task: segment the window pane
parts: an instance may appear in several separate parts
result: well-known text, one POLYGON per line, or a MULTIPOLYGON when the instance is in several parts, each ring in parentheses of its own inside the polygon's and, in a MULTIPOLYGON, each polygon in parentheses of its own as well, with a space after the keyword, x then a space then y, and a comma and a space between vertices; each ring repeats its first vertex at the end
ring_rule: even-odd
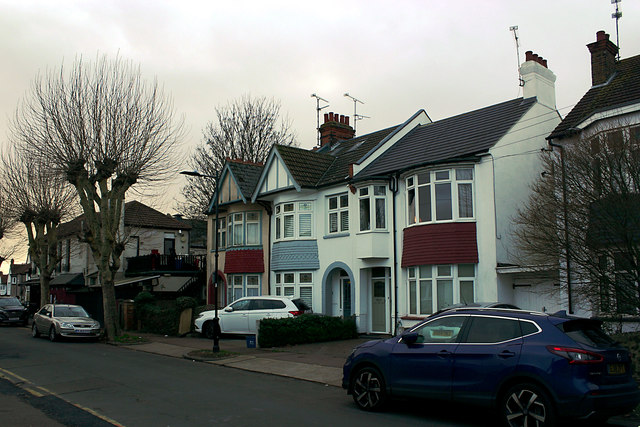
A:
POLYGON ((408 274, 410 278, 415 278, 416 276, 415 271, 416 273, 416 268, 412 267, 408 268, 408 274))
POLYGON ((313 288, 309 286, 301 286, 300 289, 300 298, 306 302, 309 306, 311 309, 312 307, 312 290, 313 288))
POLYGON ((416 331, 419 336, 417 342, 420 343, 452 343, 457 342, 458 338, 466 317, 462 316, 451 316, 434 320, 426 324, 416 331))
POLYGON ((329 199, 329 209, 336 209, 338 204, 338 200, 337 197, 332 197, 330 198, 329 199))
POLYGON ((408 220, 409 224, 413 224, 417 222, 416 214, 415 199, 415 191, 414 189, 410 189, 407 194, 408 194, 408 220))
POLYGON ((473 169, 470 169, 467 168, 463 169, 456 169, 456 179, 459 180, 472 180, 473 178, 473 169))
POLYGON ((473 264, 460 264, 458 267, 458 276, 461 277, 475 277, 475 265, 473 264))
POLYGON ((407 182, 407 187, 412 187, 414 185, 414 181, 413 177, 409 177, 411 178, 408 178, 406 182, 407 182))
POLYGON ((436 207, 436 220, 448 220, 452 219, 451 188, 451 183, 444 183, 435 185, 436 207))
POLYGON ((243 226, 242 222, 238 223, 234 223, 234 230, 233 239, 234 245, 242 245, 244 242, 243 230, 243 226))
POLYGON ((429 264, 429 266, 420 266, 419 270, 420 274, 420 278, 431 278, 432 276, 432 268, 429 264))
POLYGON ((299 236, 302 237, 310 237, 312 234, 312 223, 311 219, 312 215, 310 214, 300 214, 299 217, 299 236))
POLYGON ((368 189, 368 187, 363 187, 365 188, 361 188, 359 191, 360 196, 367 196, 369 194, 368 189))
POLYGON ((519 337, 521 335, 519 322, 515 319, 508 319, 481 317, 474 317, 465 342, 472 343, 495 343, 502 342, 519 337))
POLYGON ((312 206, 311 202, 300 202, 298 206, 298 209, 301 211, 310 211, 312 210, 312 206))
POLYGON ((431 205, 431 186, 422 186, 418 188, 419 206, 419 222, 428 222, 432 220, 431 205))
POLYGON ((292 215, 286 215, 288 216, 284 216, 284 238, 290 238, 294 236, 294 216, 292 215))
POLYGON ((413 281, 409 281, 409 310, 410 314, 418 314, 417 307, 416 280, 411 280, 413 281))
POLYGON ((458 184, 458 198, 459 218, 469 218, 473 217, 472 187, 472 184, 458 184))
POLYGON ((474 302, 474 286, 473 288, 474 282, 472 281, 460 281, 460 302, 464 304, 468 304, 474 302))
POLYGON ((340 231, 348 231, 349 229, 349 215, 348 211, 344 211, 340 213, 340 231))
POLYGON ((370 230, 370 204, 368 198, 363 198, 365 199, 360 199, 360 231, 370 230))
POLYGON ((281 235, 281 230, 280 226, 281 224, 281 220, 278 216, 276 219, 275 227, 275 231, 276 237, 275 235, 276 240, 280 239, 281 235))
POLYGON ((432 313, 432 280, 420 280, 420 314, 428 314, 432 313))
POLYGON ((448 180, 449 178, 449 172, 448 170, 446 171, 439 171, 435 173, 435 179, 438 180, 448 180))
POLYGON ((247 290, 247 295, 245 296, 259 296, 259 289, 257 288, 252 288, 248 287, 247 290))
POLYGON ((439 310, 447 307, 453 305, 453 282, 450 280, 437 280, 437 303, 438 301, 437 309, 439 310))
POLYGON ((292 273, 285 273, 284 276, 284 283, 294 283, 294 274, 292 273))
POLYGON ((259 224, 257 223, 248 223, 247 226, 247 244, 250 245, 255 245, 259 244, 260 240, 259 233, 259 224))
POLYGON ((437 267, 437 276, 440 277, 448 277, 452 275, 451 272, 451 266, 449 265, 440 265, 438 266, 437 267))
POLYGON ((255 212, 249 212, 245 215, 247 216, 247 221, 258 221, 259 219, 259 213, 255 212))
POLYGON ((341 208, 346 207, 348 207, 348 195, 341 195, 340 198, 340 206, 341 208))
POLYGON ((385 195, 386 193, 385 186, 374 186, 374 195, 385 195))
POLYGON ((311 283, 312 281, 312 273, 300 273, 299 276, 300 283, 311 283))
POLYGON ((426 172, 424 173, 418 174, 418 183, 419 185, 424 184, 426 184, 430 182, 430 172, 426 172))
POLYGON ((386 228, 385 207, 385 199, 378 198, 375 200, 376 208, 376 228, 378 229, 382 229, 386 228))
POLYGON ((286 212, 292 212, 294 209, 294 204, 292 203, 288 203, 283 206, 283 211, 286 212))
POLYGON ((290 297, 294 296, 294 292, 295 288, 293 287, 285 287, 284 290, 284 296, 290 297))
POLYGON ((336 213, 330 213, 329 216, 329 231, 330 233, 334 233, 338 231, 338 214, 336 213))

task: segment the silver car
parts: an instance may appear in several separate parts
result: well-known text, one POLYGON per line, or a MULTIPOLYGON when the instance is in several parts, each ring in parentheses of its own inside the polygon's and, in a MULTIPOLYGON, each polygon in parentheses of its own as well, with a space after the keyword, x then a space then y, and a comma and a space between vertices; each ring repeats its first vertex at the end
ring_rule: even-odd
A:
POLYGON ((34 314, 32 329, 32 337, 38 337, 42 334, 47 336, 52 341, 57 341, 60 337, 79 338, 91 338, 96 339, 100 337, 101 333, 101 325, 87 314, 83 307, 77 305, 63 304, 47 304, 34 314))

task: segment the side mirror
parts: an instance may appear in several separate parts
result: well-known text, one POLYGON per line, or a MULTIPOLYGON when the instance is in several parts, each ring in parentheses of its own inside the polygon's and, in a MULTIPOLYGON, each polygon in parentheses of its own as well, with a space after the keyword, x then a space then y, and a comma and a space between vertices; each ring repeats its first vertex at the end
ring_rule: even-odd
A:
POLYGON ((408 345, 415 344, 417 341, 418 337, 418 333, 416 332, 409 332, 401 335, 401 342, 408 345))
POLYGON ((233 312, 233 308, 231 307, 227 307, 223 310, 226 312, 233 312))

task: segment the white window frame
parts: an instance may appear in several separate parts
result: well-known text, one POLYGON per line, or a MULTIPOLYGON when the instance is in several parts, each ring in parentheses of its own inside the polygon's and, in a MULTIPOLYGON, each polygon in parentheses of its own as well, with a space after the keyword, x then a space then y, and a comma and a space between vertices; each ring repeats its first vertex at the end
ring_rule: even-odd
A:
POLYGON ((477 282, 477 264, 443 264, 441 265, 432 265, 414 266, 407 268, 406 274, 407 278, 407 304, 406 308, 408 314, 421 316, 431 314, 451 304, 474 302, 477 294, 476 286, 477 282), (431 302, 424 307, 421 307, 422 291, 430 292, 431 302), (451 290, 451 298, 447 302, 442 292, 451 290), (471 301, 467 300, 469 288, 471 285, 471 301), (471 268, 473 276, 469 275, 471 268), (466 299, 462 293, 467 293, 466 299))
POLYGON ((275 289, 274 295, 278 296, 284 296, 292 298, 301 298, 313 309, 313 292, 314 288, 313 281, 314 276, 312 271, 282 271, 275 273, 274 283, 275 289))
POLYGON ((347 192, 338 194, 327 197, 327 234, 340 234, 349 232, 349 197, 347 192), (335 202, 335 207, 332 207, 332 202, 335 202), (331 228, 335 222, 335 229, 331 228), (335 217, 335 221, 331 220, 335 217))
POLYGON ((244 211, 242 212, 233 212, 228 214, 226 227, 227 247, 259 246, 261 243, 261 212, 257 211, 244 211), (257 242, 252 241, 248 242, 248 225, 257 226, 257 242), (248 214, 257 214, 257 219, 248 219, 250 215, 248 214), (237 233, 241 233, 241 242, 236 241, 237 233))
POLYGON ((475 171, 473 166, 459 166, 451 168, 441 168, 422 171, 405 177, 406 192, 406 218, 408 226, 431 223, 439 223, 469 221, 475 221, 476 208, 475 197, 476 193, 474 176, 475 171), (450 200, 448 206, 451 211, 451 218, 442 217, 438 209, 439 194, 438 189, 442 189, 445 184, 449 186, 449 198, 444 200, 450 200), (470 208, 470 215, 462 212, 464 207, 459 204, 463 201, 461 195, 465 189, 470 189, 470 205, 464 204, 465 208, 470 208), (424 212, 419 211, 422 203, 429 209, 424 212), (472 178, 467 178, 462 174, 470 172, 472 178), (425 217, 421 220, 421 212, 425 217), (426 202, 421 199, 427 197, 426 202), (413 203, 411 195, 413 193, 413 203))
POLYGON ((261 274, 229 274, 227 277, 227 282, 226 305, 230 304, 240 298, 247 296, 261 296, 261 274), (255 279, 257 285, 252 283, 254 281, 248 279, 255 279))
MULTIPOLYGON (((216 239, 218 239, 218 249, 223 249, 226 247, 227 241, 226 239, 227 233, 226 217, 219 217, 218 219, 216 239)), ((214 216, 213 223, 217 222, 216 221, 214 216)), ((215 246, 215 241, 214 244, 215 246)))
POLYGON ((274 224, 274 241, 309 239, 315 239, 314 216, 314 206, 313 201, 303 201, 287 202, 279 204, 275 207, 274 224), (288 222, 291 226, 290 231, 286 226, 288 222), (303 230, 308 230, 308 232, 302 233, 303 230))
POLYGON ((359 214, 358 216, 359 232, 383 231, 387 231, 387 211, 387 194, 388 190, 386 185, 380 184, 374 184, 358 189, 358 208, 359 214), (362 212, 363 206, 368 206, 368 226, 366 227, 362 224, 365 217, 362 212), (380 203, 384 209, 381 216, 377 208, 380 203))

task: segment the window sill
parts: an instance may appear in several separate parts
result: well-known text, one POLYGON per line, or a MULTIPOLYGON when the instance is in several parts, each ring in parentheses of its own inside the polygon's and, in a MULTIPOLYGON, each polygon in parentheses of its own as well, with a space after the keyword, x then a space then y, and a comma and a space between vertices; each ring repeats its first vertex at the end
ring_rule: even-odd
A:
POLYGON ((360 231, 356 233, 357 235, 370 234, 388 234, 389 232, 389 231, 385 229, 383 230, 370 230, 360 231))
POLYGON ((346 237, 350 236, 350 233, 348 232, 344 232, 342 233, 337 233, 329 234, 324 236, 323 239, 331 239, 335 238, 346 237))

